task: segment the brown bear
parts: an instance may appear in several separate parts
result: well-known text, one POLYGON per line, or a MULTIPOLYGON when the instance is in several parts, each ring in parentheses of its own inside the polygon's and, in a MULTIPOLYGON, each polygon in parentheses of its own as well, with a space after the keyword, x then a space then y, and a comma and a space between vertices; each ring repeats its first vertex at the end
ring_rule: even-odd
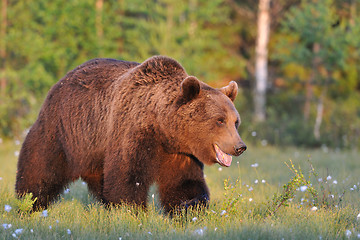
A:
POLYGON ((201 204, 206 204, 209 200, 209 191, 204 179, 203 166, 218 163, 223 166, 230 166, 232 155, 238 156, 245 151, 246 147, 239 135, 237 129, 240 123, 240 117, 233 103, 238 91, 236 82, 232 82, 226 87, 215 89, 187 74, 183 67, 175 60, 162 56, 154 56, 142 63, 129 62, 110 59, 93 59, 79 66, 70 72, 52 87, 42 107, 37 120, 31 128, 22 146, 19 158, 16 182, 16 192, 19 197, 31 192, 36 199, 34 208, 45 207, 60 194, 66 185, 81 177, 88 185, 89 191, 97 198, 105 203, 118 204, 122 202, 132 203, 145 207, 149 188, 153 183, 157 183, 162 204, 167 213, 178 207, 186 207, 201 204))

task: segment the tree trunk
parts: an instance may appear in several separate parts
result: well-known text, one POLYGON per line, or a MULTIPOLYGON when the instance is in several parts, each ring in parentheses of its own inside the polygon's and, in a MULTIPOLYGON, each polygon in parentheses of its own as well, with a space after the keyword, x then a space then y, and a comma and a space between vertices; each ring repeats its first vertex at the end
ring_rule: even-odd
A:
POLYGON ((267 47, 269 39, 270 25, 270 16, 269 12, 270 4, 270 0, 259 0, 258 20, 257 25, 258 28, 257 33, 256 51, 255 74, 256 82, 254 96, 254 108, 255 106, 254 121, 261 122, 265 120, 266 90, 268 74, 267 63, 268 65, 268 51, 267 47))
POLYGON ((5 73, 6 50, 6 41, 5 36, 6 38, 7 22, 7 0, 2 0, 1 7, 1 20, 0 37, 0 90, 1 96, 5 96, 7 84, 5 73))
POLYGON ((102 21, 103 11, 103 0, 96 0, 96 14, 95 25, 97 38, 98 44, 98 51, 99 55, 102 55, 103 39, 103 25, 102 21))
POLYGON ((319 140, 320 138, 320 129, 322 122, 323 117, 324 101, 326 93, 326 90, 322 90, 322 92, 317 105, 317 113, 314 128, 313 132, 316 140, 319 140))
POLYGON ((306 95, 305 96, 304 113, 304 120, 307 121, 308 121, 310 115, 311 99, 313 94, 312 93, 312 88, 313 74, 312 72, 310 78, 306 81, 305 86, 306 95))
POLYGON ((318 43, 314 43, 313 46, 313 50, 312 48, 313 54, 312 67, 312 71, 308 80, 306 81, 305 86, 306 96, 305 94, 304 114, 304 120, 307 121, 309 120, 310 114, 311 100, 313 96, 313 83, 316 77, 316 74, 318 70, 318 67, 320 64, 321 59, 317 56, 320 50, 320 44, 318 43))

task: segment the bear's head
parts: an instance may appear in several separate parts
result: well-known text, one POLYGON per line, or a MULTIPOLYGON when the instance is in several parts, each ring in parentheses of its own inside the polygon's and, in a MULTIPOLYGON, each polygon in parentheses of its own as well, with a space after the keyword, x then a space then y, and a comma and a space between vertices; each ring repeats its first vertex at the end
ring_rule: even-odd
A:
POLYGON ((219 89, 215 89, 198 80, 196 77, 188 76, 181 82, 181 92, 179 98, 181 105, 177 111, 178 117, 180 115, 183 135, 179 136, 179 140, 183 146, 184 153, 193 157, 205 164, 210 165, 216 163, 226 167, 231 166, 232 156, 238 156, 244 152, 247 148, 238 133, 238 128, 241 122, 240 117, 233 103, 238 91, 238 86, 233 80, 229 85, 219 89))

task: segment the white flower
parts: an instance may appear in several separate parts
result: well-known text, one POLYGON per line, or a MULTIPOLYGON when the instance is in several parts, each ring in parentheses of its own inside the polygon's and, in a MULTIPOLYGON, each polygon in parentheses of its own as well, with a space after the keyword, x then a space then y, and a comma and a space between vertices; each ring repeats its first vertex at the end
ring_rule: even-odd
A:
POLYGON ((43 211, 41 216, 43 217, 47 217, 48 216, 48 212, 49 211, 45 210, 43 211))
POLYGON ((16 235, 18 235, 22 233, 23 231, 23 229, 16 229, 15 232, 16 235))
POLYGON ((256 184, 259 182, 257 179, 253 182, 256 184))
POLYGON ((50 224, 49 229, 52 229, 52 226, 50 224))
POLYGON ((193 222, 197 221, 197 217, 195 217, 193 218, 192 219, 193 222))
POLYGON ((319 209, 317 207, 313 206, 311 209, 311 211, 317 211, 319 209))
POLYGON ((265 147, 267 144, 268 143, 267 140, 263 139, 261 142, 261 145, 265 147))
POLYGON ((329 175, 329 177, 328 175, 326 179, 328 180, 328 181, 332 179, 333 178, 329 175))
POLYGON ((357 220, 360 220, 360 212, 357 216, 357 220))
POLYGON ((218 171, 222 171, 222 168, 220 167, 219 166, 218 171))
POLYGON ((251 198, 249 198, 249 202, 252 202, 254 200, 251 198))
POLYGON ((349 238, 350 238, 350 237, 352 233, 350 230, 346 230, 345 233, 346 237, 349 238))
POLYGON ((0 177, 0 181, 1 180, 4 178, 0 177))
POLYGON ((196 229, 193 233, 195 235, 203 236, 204 235, 204 231, 201 227, 200 229, 196 229))
POLYGON ((22 143, 18 140, 15 140, 15 145, 20 145, 22 143))
POLYGON ((11 228, 12 226, 12 224, 2 224, 2 225, 5 230, 11 228))
POLYGON ((35 231, 32 229, 30 229, 30 232, 33 233, 35 231))
POLYGON ((301 186, 300 189, 301 193, 302 192, 306 191, 308 187, 306 186, 301 186))
POLYGON ((17 238, 16 234, 14 233, 11 235, 15 238, 17 238))
POLYGON ((136 186, 139 186, 141 184, 137 182, 136 181, 136 186))
POLYGON ((360 233, 358 233, 357 236, 357 238, 360 238, 360 233))
POLYGON ((355 185, 352 187, 355 189, 357 189, 357 186, 355 185))
POLYGON ((68 188, 64 190, 64 194, 68 194, 70 191, 70 189, 68 188))
POLYGON ((222 217, 225 213, 226 215, 226 210, 222 210, 220 214, 222 217))
POLYGON ((148 234, 151 235, 153 234, 149 231, 148 234))
POLYGON ((260 182, 265 183, 266 183, 266 181, 264 179, 260 182))
POLYGON ((323 180, 324 179, 320 178, 319 177, 318 182, 322 182, 323 180))
POLYGON ((4 209, 5 209, 6 212, 11 212, 9 211, 13 208, 9 205, 5 205, 4 209))
POLYGON ((18 157, 20 153, 19 151, 15 151, 14 154, 15 157, 18 157))
POLYGON ((155 196, 153 193, 152 196, 153 200, 155 196))
POLYGON ((247 190, 252 191, 253 191, 253 188, 251 187, 247 190))
POLYGON ((334 179, 333 184, 337 184, 338 183, 336 179, 335 181, 334 179))
POLYGON ((250 166, 254 168, 255 168, 259 166, 259 164, 257 163, 255 163, 250 166))
POLYGON ((254 131, 250 134, 254 137, 258 134, 256 133, 258 132, 254 131))

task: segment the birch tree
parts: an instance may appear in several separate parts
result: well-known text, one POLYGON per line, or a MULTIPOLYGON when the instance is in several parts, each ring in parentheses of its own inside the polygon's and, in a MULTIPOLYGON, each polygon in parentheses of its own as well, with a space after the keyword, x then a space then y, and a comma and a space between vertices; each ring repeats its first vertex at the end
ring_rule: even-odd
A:
POLYGON ((255 109, 254 118, 255 121, 260 122, 264 121, 266 117, 265 111, 266 99, 266 90, 268 74, 268 68, 267 70, 268 62, 268 51, 267 47, 269 39, 270 25, 270 16, 269 12, 270 4, 270 0, 259 0, 259 4, 257 26, 257 37, 256 48, 255 71, 255 76, 256 82, 254 96, 254 105, 255 109))

